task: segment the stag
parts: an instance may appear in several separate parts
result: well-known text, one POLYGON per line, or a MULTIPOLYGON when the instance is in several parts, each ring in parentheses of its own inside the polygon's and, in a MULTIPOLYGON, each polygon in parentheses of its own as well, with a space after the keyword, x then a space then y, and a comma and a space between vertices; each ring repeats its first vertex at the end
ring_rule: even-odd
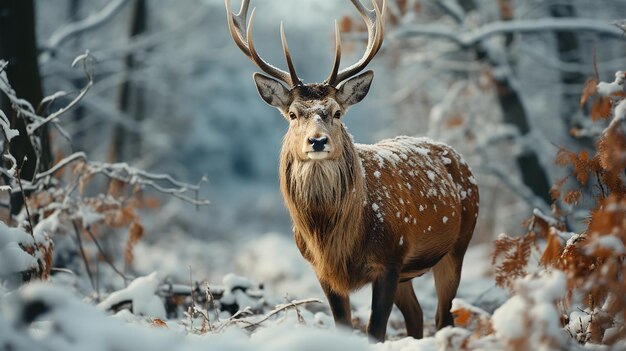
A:
POLYGON ((230 33, 239 49, 268 76, 258 73, 253 75, 259 95, 266 103, 277 108, 289 124, 280 155, 280 188, 293 222, 295 242, 302 255, 312 266, 327 298, 336 324, 350 327, 352 322, 349 294, 368 283, 372 283, 372 310, 366 333, 375 340, 383 341, 389 316, 394 302, 405 318, 408 335, 420 339, 423 334, 423 314, 410 280, 432 269, 438 297, 436 328, 452 325, 451 304, 459 285, 463 258, 473 233, 477 217, 479 197, 477 186, 469 166, 452 147, 423 138, 397 137, 371 145, 355 144, 342 121, 349 107, 363 100, 368 92, 374 75, 371 70, 361 73, 380 49, 383 41, 383 21, 385 0, 380 8, 374 0, 372 11, 357 0, 350 0, 366 23, 368 40, 364 55, 355 64, 340 70, 341 44, 339 28, 335 23, 335 56, 332 71, 324 83, 304 84, 296 73, 281 23, 280 32, 288 72, 269 64, 257 53, 252 38, 254 9, 247 22, 249 0, 244 0, 237 15, 231 11, 229 0, 225 0, 230 33))

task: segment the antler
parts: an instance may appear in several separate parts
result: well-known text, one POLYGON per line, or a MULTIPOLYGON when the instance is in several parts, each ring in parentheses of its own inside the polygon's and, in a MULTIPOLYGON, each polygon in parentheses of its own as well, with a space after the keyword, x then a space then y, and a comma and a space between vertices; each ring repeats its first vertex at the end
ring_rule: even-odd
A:
POLYGON ((383 19, 386 8, 386 1, 383 0, 382 9, 379 8, 376 0, 372 0, 374 10, 370 10, 361 4, 360 0, 350 0, 356 8, 367 25, 368 41, 366 51, 360 60, 354 64, 338 72, 341 54, 341 45, 339 29, 335 24, 336 44, 335 58, 332 71, 330 75, 325 82, 332 86, 336 86, 341 82, 362 71, 373 58, 376 54, 382 45, 384 34, 383 19))
POLYGON ((252 10, 248 26, 246 26, 246 19, 249 6, 250 0, 243 0, 239 13, 235 14, 231 11, 230 0, 225 0, 225 4, 228 15, 227 16, 229 30, 232 37, 236 44, 247 57, 263 71, 269 75, 286 83, 291 87, 302 84, 296 73, 289 51, 282 22, 280 28, 282 45, 289 70, 289 72, 284 71, 271 65, 258 55, 254 47, 251 34, 253 25, 255 9, 252 10))

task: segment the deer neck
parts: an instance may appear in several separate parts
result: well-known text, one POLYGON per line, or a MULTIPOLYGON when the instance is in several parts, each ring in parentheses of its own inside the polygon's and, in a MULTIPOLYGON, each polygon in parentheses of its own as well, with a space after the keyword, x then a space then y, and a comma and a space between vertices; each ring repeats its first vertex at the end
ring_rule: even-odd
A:
POLYGON ((363 204, 365 200, 365 184, 361 161, 349 135, 344 131, 343 139, 340 144, 344 145, 342 156, 338 160, 306 161, 298 160, 288 147, 283 147, 281 154, 281 189, 295 226, 297 230, 324 241, 331 237, 349 237, 354 240, 360 231, 361 219, 363 215, 363 204))

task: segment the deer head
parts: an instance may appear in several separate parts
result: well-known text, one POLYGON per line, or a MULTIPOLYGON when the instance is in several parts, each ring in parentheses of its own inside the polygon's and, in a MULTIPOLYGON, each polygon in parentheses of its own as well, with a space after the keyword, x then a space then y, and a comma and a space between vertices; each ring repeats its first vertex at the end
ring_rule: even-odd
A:
POLYGON ((239 13, 232 13, 229 0, 224 0, 228 15, 228 25, 232 37, 242 52, 268 76, 258 73, 253 76, 259 94, 266 103, 277 108, 289 123, 289 129, 285 137, 285 147, 289 148, 299 161, 340 159, 343 149, 350 140, 340 120, 350 106, 360 102, 368 93, 373 77, 373 70, 359 74, 374 57, 382 45, 384 32, 382 20, 385 9, 385 1, 383 0, 382 9, 372 0, 374 10, 369 10, 357 0, 351 0, 367 25, 368 41, 365 53, 359 61, 339 71, 341 52, 341 42, 339 28, 335 23, 335 40, 336 44, 334 64, 331 73, 323 83, 304 84, 297 74, 289 51, 282 22, 280 28, 281 39, 288 72, 275 67, 260 57, 255 49, 252 38, 252 30, 254 19, 254 8, 247 23, 247 16, 250 0, 243 0, 239 13))

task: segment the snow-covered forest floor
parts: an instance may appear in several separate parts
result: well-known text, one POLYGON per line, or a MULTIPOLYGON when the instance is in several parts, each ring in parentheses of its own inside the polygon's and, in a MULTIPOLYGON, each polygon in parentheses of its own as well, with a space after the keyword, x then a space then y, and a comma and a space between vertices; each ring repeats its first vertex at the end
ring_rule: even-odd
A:
MULTIPOLYGON (((178 292, 189 300, 190 285, 177 284, 169 285, 157 271, 137 278, 128 285, 96 302, 93 295, 85 296, 76 287, 76 277, 62 273, 54 275, 49 284, 34 283, 11 293, 2 291, 2 331, 0 337, 9 349, 50 350, 134 350, 141 348, 160 350, 248 350, 252 349, 273 350, 402 350, 406 349, 435 350, 435 343, 450 342, 456 332, 463 336, 465 331, 451 330, 435 335, 434 319, 436 296, 431 273, 414 280, 417 295, 426 316, 425 340, 407 339, 401 314, 394 308, 388 328, 388 340, 385 344, 369 345, 362 331, 336 330, 322 292, 312 271, 302 258, 289 237, 277 234, 265 234, 251 240, 237 252, 237 270, 248 272, 249 278, 226 273, 221 281, 198 282, 194 280, 195 294, 204 295, 210 290, 216 302, 207 301, 205 296, 196 297, 195 311, 190 315, 183 305, 175 307, 177 317, 168 318, 162 300, 178 292), (46 317, 25 329, 21 327, 33 313, 41 313, 46 317), (231 313, 233 304, 239 308, 238 316, 234 319, 231 313)), ((504 291, 496 287, 490 273, 489 246, 473 246, 467 254, 468 264, 461 284, 458 303, 464 306, 468 303, 491 312, 507 299, 504 291)), ((365 288, 351 296, 355 323, 363 328, 369 318, 371 290, 365 288)), ((154 255, 168 261, 173 266, 189 268, 184 257, 178 259, 163 255, 162 248, 146 248, 136 251, 137 257, 154 255)), ((193 246, 200 252, 211 252, 210 248, 196 242, 193 246)), ((228 270, 228 262, 220 262, 218 271, 228 270)), ((193 261, 211 267, 217 262, 193 261)), ((199 274, 191 267, 193 279, 200 279, 199 274)))
MULTIPOLYGON (((35 1, 35 21, 11 6, 31 1, 0 3, 0 125, 3 141, 0 177, 0 351, 263 350, 515 350, 626 350, 626 65, 625 21, 615 17, 626 12, 624 1, 558 0, 388 0, 384 45, 370 66, 377 74, 368 97, 342 117, 357 142, 368 143, 402 134, 425 136, 454 146, 473 168, 481 195, 478 223, 464 262, 460 286, 452 307, 455 326, 435 330, 437 300, 432 272, 411 280, 425 316, 424 339, 407 338, 402 315, 394 305, 384 343, 372 343, 364 333, 370 313, 372 290, 368 285, 350 295, 354 330, 337 329, 314 271, 297 249, 278 185, 278 157, 286 122, 260 99, 250 76, 255 67, 241 54, 228 33, 223 0, 153 0, 35 1), (32 44, 30 61, 9 50, 32 44), (35 30, 30 43, 25 28, 35 30), (30 69, 14 70, 29 61, 30 69)), ((284 20, 295 65, 306 82, 319 80, 330 70, 333 20, 338 19, 344 46, 342 66, 361 57, 365 29, 350 2, 253 0, 256 7, 255 42, 268 61, 284 66, 277 24, 284 20)))

